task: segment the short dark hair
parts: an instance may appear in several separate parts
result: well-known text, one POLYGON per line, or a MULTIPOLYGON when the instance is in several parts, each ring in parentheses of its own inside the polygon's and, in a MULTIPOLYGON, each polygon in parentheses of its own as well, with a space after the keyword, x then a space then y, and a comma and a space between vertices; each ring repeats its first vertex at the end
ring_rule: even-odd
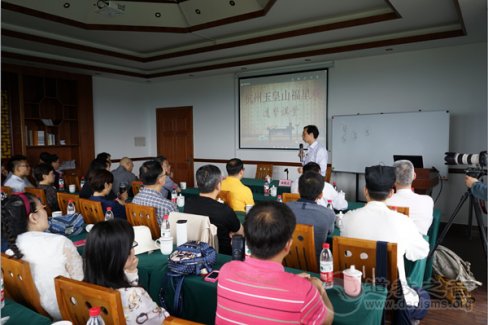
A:
POLYGON ((139 170, 140 175, 139 176, 144 185, 155 185, 159 177, 163 172, 163 170, 161 164, 156 160, 151 160, 143 163, 139 170))
POLYGON ((89 166, 89 168, 86 175, 86 179, 89 181, 95 174, 97 171, 106 169, 108 165, 108 162, 105 160, 99 159, 96 159, 92 160, 89 166))
POLYGON ((105 160, 109 161, 110 163, 111 158, 111 154, 110 154, 106 152, 103 152, 99 153, 96 157, 96 159, 105 160))
POLYGON ((115 289, 130 287, 124 272, 124 266, 130 254, 134 240, 134 232, 133 228, 126 220, 118 219, 96 223, 87 236, 83 259, 84 277, 84 281, 98 285, 115 289))
POLYGON ((157 161, 161 164, 166 160, 168 159, 164 156, 162 155, 160 155, 156 157, 153 159, 157 161))
POLYGON ((260 259, 269 259, 275 256, 284 248, 286 244, 292 237, 296 224, 296 219, 294 214, 290 208, 284 204, 271 201, 256 203, 246 216, 243 224, 246 241, 252 255, 260 259))
POLYGON ((59 160, 59 157, 55 154, 51 154, 47 152, 42 152, 40 155, 40 161, 41 159, 44 163, 51 164, 59 160))
POLYGON ((373 200, 378 201, 383 201, 387 199, 390 192, 394 185, 396 179, 395 174, 395 168, 390 166, 374 165, 376 166, 366 167, 365 170, 365 181, 368 192, 369 197, 373 200))
POLYGON ((201 193, 209 193, 215 190, 217 186, 221 181, 221 171, 217 166, 208 164, 210 165, 205 165, 200 167, 197 171, 196 176, 197 185, 201 193))
POLYGON ((300 197, 304 199, 311 200, 316 200, 323 190, 324 186, 324 179, 322 175, 316 172, 312 171, 307 171, 300 176, 299 181, 299 186, 298 184, 299 189, 300 197))
POLYGON ((98 170, 89 181, 90 185, 90 188, 95 192, 99 192, 103 191, 105 187, 105 183, 110 184, 114 183, 113 182, 114 178, 112 173, 104 169, 102 170, 98 170))
POLYGON ((13 155, 9 160, 7 166, 7 170, 11 172, 14 172, 15 168, 23 162, 21 161, 27 161, 27 157, 22 155, 13 155))
POLYGON ((308 125, 304 127, 304 130, 306 130, 307 134, 313 133, 314 138, 317 139, 319 135, 319 131, 318 128, 314 125, 308 125))
POLYGON ((232 158, 234 159, 229 160, 226 165, 226 168, 228 175, 232 176, 238 174, 242 169, 243 171, 244 167, 243 163, 240 159, 236 158, 232 158))
POLYGON ((309 162, 303 166, 303 171, 304 173, 308 171, 313 171, 317 173, 320 173, 321 171, 320 165, 314 162, 309 162))
POLYGON ((54 169, 51 164, 45 163, 41 163, 34 168, 33 173, 34 177, 37 182, 41 182, 43 180, 43 176, 46 175, 48 175, 52 170, 54 173, 54 169))

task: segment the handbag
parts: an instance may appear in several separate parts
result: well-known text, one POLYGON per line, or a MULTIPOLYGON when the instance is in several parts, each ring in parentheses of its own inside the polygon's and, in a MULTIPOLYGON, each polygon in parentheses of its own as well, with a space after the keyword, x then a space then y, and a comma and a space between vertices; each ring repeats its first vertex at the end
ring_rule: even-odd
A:
POLYGON ((81 233, 85 227, 84 220, 82 214, 78 213, 69 214, 57 217, 50 218, 49 223, 49 229, 48 227, 49 232, 68 236, 73 235, 77 235, 81 233))

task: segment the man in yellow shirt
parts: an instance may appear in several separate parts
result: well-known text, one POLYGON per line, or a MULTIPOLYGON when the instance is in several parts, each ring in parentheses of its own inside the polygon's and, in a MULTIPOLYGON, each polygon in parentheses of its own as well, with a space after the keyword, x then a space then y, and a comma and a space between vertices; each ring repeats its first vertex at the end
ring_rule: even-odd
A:
POLYGON ((230 195, 230 207, 235 211, 245 211, 246 205, 254 205, 254 201, 252 192, 249 187, 245 186, 241 181, 243 177, 244 173, 244 169, 243 162, 237 158, 233 158, 226 163, 226 168, 228 175, 222 182, 221 189, 223 191, 229 191, 230 195))

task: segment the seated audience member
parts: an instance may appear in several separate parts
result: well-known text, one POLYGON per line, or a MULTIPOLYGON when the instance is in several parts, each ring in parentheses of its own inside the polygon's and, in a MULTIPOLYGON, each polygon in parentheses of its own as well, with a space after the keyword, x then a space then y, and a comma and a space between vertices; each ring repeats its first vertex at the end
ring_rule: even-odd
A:
POLYGON ((115 200, 110 200, 106 198, 108 194, 112 191, 113 178, 113 174, 106 170, 98 170, 90 180, 90 186, 94 194, 88 199, 95 201, 102 202, 102 209, 105 214, 107 207, 111 207, 115 218, 126 219, 125 200, 120 198, 116 198, 115 200))
POLYGON ((163 171, 166 176, 166 180, 161 190, 161 192, 165 198, 171 199, 171 192, 172 192, 174 188, 177 192, 177 193, 181 192, 181 190, 177 184, 173 181, 172 176, 173 178, 173 173, 171 170, 171 166, 168 159, 164 156, 159 156, 154 159, 156 160, 161 164, 163 171))
POLYGON ((140 169, 140 173, 139 177, 144 186, 134 198, 132 202, 133 203, 146 206, 153 206, 157 208, 156 214, 157 212, 158 223, 161 224, 163 217, 173 211, 178 211, 178 210, 175 204, 164 197, 161 193, 161 189, 165 183, 166 177, 160 163, 154 160, 144 162, 140 169))
POLYGON ((79 280, 83 279, 82 259, 73 243, 66 236, 45 232, 48 228, 48 218, 47 213, 40 201, 29 193, 19 193, 9 197, 2 202, 1 220, 2 238, 7 238, 9 249, 5 252, 17 259, 21 259, 29 263, 33 279, 40 296, 41 305, 54 320, 60 320, 61 316, 57 302, 54 284, 54 278, 59 275, 79 280))
POLYGON ((186 200, 184 210, 185 213, 196 214, 209 217, 211 223, 217 227, 217 234, 219 245, 219 253, 231 255, 232 251, 231 246, 231 236, 236 233, 243 235, 243 228, 233 210, 226 205, 217 201, 217 196, 221 188, 221 173, 219 168, 213 165, 204 165, 197 170, 196 177, 197 184, 200 192, 199 196, 189 197, 186 200))
POLYGON ((61 177, 62 173, 63 172, 58 171, 58 170, 60 166, 60 162, 59 157, 55 154, 51 154, 47 152, 42 152, 40 155, 40 161, 52 166, 53 167, 55 179, 54 180, 53 184, 59 191, 59 178, 61 177))
POLYGON ((24 192, 24 187, 34 187, 26 177, 30 174, 31 169, 26 157, 21 155, 16 155, 11 157, 8 164, 8 169, 12 174, 5 180, 4 186, 11 187, 13 192, 24 192))
MULTIPOLYGON (((317 200, 317 203, 322 206, 327 207, 328 200, 332 200, 332 205, 335 210, 344 210, 348 208, 348 203, 344 196, 337 192, 332 185, 324 181, 324 184, 322 192, 323 194, 321 198, 317 200)), ((308 171, 312 171, 320 173, 320 166, 314 162, 310 162, 303 166, 303 173, 308 171)), ((293 181, 291 187, 291 193, 299 193, 298 189, 298 185, 299 181, 297 180, 293 181)))
POLYGON ((102 160, 102 161, 106 161, 108 164, 108 169, 109 171, 112 163, 111 158, 111 154, 110 154, 106 152, 102 152, 98 154, 95 159, 102 160))
POLYGON ((162 324, 165 318, 169 316, 166 310, 155 303, 144 288, 138 285, 138 259, 135 254, 134 247, 138 246, 134 239, 134 229, 124 220, 113 220, 96 223, 87 237, 84 259, 84 272, 85 276, 83 281, 94 284, 118 290, 120 293, 126 324, 162 324))
MULTIPOLYGON (((107 160, 99 159, 94 159, 90 164, 87 172, 85 177, 86 181, 84 185, 80 190, 79 197, 82 198, 89 199, 93 195, 93 191, 90 186, 90 181, 97 171, 101 170, 105 170, 109 171, 109 164, 107 160)), ((113 200, 118 197, 111 190, 106 199, 113 200)), ((124 200, 127 198, 125 196, 124 200)))
POLYGON ((131 185, 133 181, 137 180, 136 175, 132 173, 134 165, 131 159, 127 157, 123 157, 120 161, 119 166, 111 172, 113 173, 114 179, 112 190, 112 192, 116 194, 120 192, 120 185, 125 183, 127 191, 131 192, 131 185))
POLYGON ((322 174, 312 171, 306 171, 299 179, 299 184, 300 200, 286 203, 294 213, 298 224, 306 224, 314 226, 314 238, 317 261, 319 261, 320 253, 322 249, 322 243, 326 241, 328 234, 334 231, 335 213, 331 210, 322 206, 318 205, 316 201, 322 197, 322 192, 324 181, 322 174))
POLYGON ((404 264, 404 255, 409 260, 414 261, 426 258, 429 252, 429 244, 423 238, 410 218, 388 208, 385 202, 393 193, 393 188, 395 181, 395 168, 380 165, 365 168, 365 177, 366 185, 364 192, 367 202, 365 207, 350 211, 344 215, 341 236, 356 238, 397 243, 397 264, 401 286, 399 286, 403 293, 400 304, 409 307, 398 311, 395 324, 408 324, 412 321, 421 319, 426 315, 429 296, 424 290, 410 288, 407 282, 404 264))
POLYGON ((57 198, 57 192, 56 187, 53 186, 55 178, 54 173, 54 169, 52 166, 45 163, 42 163, 35 167, 33 173, 34 173, 34 177, 38 183, 38 188, 42 189, 45 191, 47 203, 51 210, 52 211, 58 211, 59 209, 57 198))
POLYGON ((217 289, 217 297, 216 324, 262 324, 267 322, 271 323, 308 324, 331 324, 333 319, 333 308, 320 279, 311 276, 307 273, 295 274, 285 272, 282 262, 289 252, 292 244, 292 235, 296 224, 294 214, 286 205, 275 202, 262 202, 255 205, 247 215, 244 224, 244 231, 247 245, 251 252, 251 257, 246 257, 245 261, 232 261, 223 265, 220 271, 217 289))
POLYGON ((475 198, 486 201, 487 199, 487 185, 476 178, 466 175, 465 176, 465 183, 467 187, 468 187, 475 198))
POLYGON ((412 189, 412 183, 416 176, 413 164, 408 160, 399 160, 394 163, 396 179, 395 185, 396 189, 396 193, 386 200, 386 205, 395 206, 408 207, 410 219, 414 222, 419 232, 423 235, 427 235, 429 229, 433 220, 433 212, 434 204, 433 200, 430 196, 417 194, 412 189))
POLYGON ((228 175, 222 182, 222 191, 228 191, 231 193, 230 202, 229 206, 235 211, 245 211, 246 205, 254 205, 253 194, 249 187, 245 186, 241 181, 243 177, 244 173, 244 169, 243 162, 237 158, 233 158, 226 163, 226 168, 228 175))

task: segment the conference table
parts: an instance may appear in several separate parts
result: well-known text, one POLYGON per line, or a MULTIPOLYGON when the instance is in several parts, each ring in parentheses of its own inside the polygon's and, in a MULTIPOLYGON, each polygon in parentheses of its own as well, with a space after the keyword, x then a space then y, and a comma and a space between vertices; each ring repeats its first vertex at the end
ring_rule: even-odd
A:
POLYGON ((45 316, 40 314, 29 308, 17 303, 10 299, 5 299, 5 304, 1 311, 1 317, 9 317, 6 323, 1 323, 8 325, 22 324, 39 325, 48 325, 52 323, 51 319, 45 316))

